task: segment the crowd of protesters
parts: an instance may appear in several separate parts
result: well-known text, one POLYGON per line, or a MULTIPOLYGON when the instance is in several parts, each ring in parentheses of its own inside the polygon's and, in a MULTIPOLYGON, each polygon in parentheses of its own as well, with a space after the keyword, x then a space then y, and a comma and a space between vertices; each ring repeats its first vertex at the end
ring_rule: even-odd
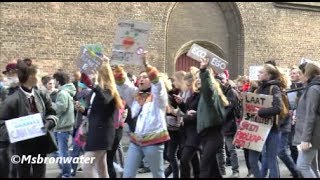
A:
POLYGON ((236 178, 240 177, 238 156, 241 148, 234 145, 233 141, 243 116, 242 93, 248 92, 273 96, 272 107, 259 109, 256 116, 272 119, 273 124, 261 152, 243 148, 248 173, 247 178, 280 178, 278 158, 283 162, 294 178, 319 178, 318 152, 320 148, 320 67, 319 62, 309 61, 292 68, 288 77, 282 71, 274 61, 268 61, 261 65, 258 75, 258 80, 253 81, 246 76, 240 76, 235 80, 230 79, 228 69, 219 74, 212 70, 207 59, 202 59, 199 68, 191 67, 189 71, 176 71, 170 79, 165 73, 159 72, 155 67, 149 64, 146 54, 141 54, 145 70, 135 76, 129 73, 120 65, 110 65, 109 59, 105 56, 101 57, 105 62, 91 75, 78 71, 73 72, 73 81, 70 72, 59 69, 53 75, 39 76, 39 69, 30 58, 20 59, 16 62, 7 64, 0 77, 0 178, 18 178, 46 177, 46 164, 13 164, 9 159, 14 155, 26 155, 46 157, 96 157, 92 164, 59 163, 60 172, 58 178, 74 177, 81 168, 85 177, 114 178, 118 177, 135 178, 140 166, 148 167, 154 178, 167 178, 172 174, 174 178, 218 178, 227 177, 236 178), (44 125, 42 129, 45 135, 14 143, 10 143, 5 121, 38 113, 42 115, 44 125), (130 141, 124 162, 121 143, 123 132, 128 134, 130 141), (226 166, 231 166, 232 172, 231 176, 226 176, 226 166), (117 175, 119 163, 124 174, 117 175), (284 104, 288 104, 288 112, 284 114, 284 104), (289 93, 293 93, 295 98, 287 99, 289 93), (128 126, 128 132, 124 131, 125 124, 128 126), (165 167, 165 160, 170 164, 165 167), (116 160, 117 154, 121 158, 116 160))

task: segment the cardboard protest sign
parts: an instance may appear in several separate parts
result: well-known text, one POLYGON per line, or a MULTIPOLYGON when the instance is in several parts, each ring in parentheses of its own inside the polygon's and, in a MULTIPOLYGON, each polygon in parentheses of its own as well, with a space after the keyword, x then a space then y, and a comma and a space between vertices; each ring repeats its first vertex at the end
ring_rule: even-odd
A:
POLYGON ((249 69, 249 80, 253 80, 254 81, 258 80, 259 70, 263 67, 261 66, 250 66, 249 69))
POLYGON ((209 63, 211 68, 217 73, 221 73, 225 70, 227 69, 228 62, 224 60, 215 54, 206 49, 202 47, 197 44, 193 44, 187 54, 187 56, 188 56, 200 62, 202 58, 209 58, 210 62, 209 63))
POLYGON ((243 118, 238 129, 233 141, 233 145, 261 152, 265 142, 273 124, 272 118, 262 118, 256 117, 257 111, 261 108, 267 108, 272 107, 273 96, 269 95, 264 95, 252 93, 246 92, 248 93, 243 93, 243 118))
POLYGON ((287 95, 289 103, 291 109, 296 109, 297 107, 297 99, 298 91, 294 91, 294 92, 287 93, 287 95))
POLYGON ((115 37, 115 41, 112 49, 111 64, 124 64, 137 65, 142 66, 143 62, 140 56, 147 48, 147 40, 150 32, 151 24, 133 21, 120 21, 118 24, 118 28, 115 37))
POLYGON ((13 143, 37 137, 47 134, 40 129, 45 126, 44 125, 40 113, 32 115, 31 115, 18 118, 5 121, 5 124, 8 132, 9 138, 11 143, 13 143))
POLYGON ((305 62, 310 62, 311 60, 303 57, 300 61, 300 64, 307 63, 305 62))
POLYGON ((88 44, 90 45, 85 45, 80 48, 80 54, 77 61, 77 67, 81 69, 79 70, 89 75, 90 75, 94 73, 94 71, 99 69, 99 68, 102 64, 103 60, 101 59, 102 55, 102 46, 98 44, 88 44))

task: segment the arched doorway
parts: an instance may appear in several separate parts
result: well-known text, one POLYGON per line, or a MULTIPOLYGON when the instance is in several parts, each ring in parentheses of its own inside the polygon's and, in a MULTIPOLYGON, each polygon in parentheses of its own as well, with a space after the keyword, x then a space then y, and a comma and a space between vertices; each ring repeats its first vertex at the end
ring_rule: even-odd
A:
POLYGON ((235 2, 176 2, 173 6, 168 16, 166 30, 166 62, 165 69, 168 74, 173 74, 174 71, 181 68, 180 62, 184 55, 190 48, 192 44, 191 43, 189 49, 184 47, 189 42, 194 42, 198 41, 207 42, 214 46, 204 46, 207 43, 199 44, 221 57, 224 56, 224 59, 229 62, 230 77, 234 78, 244 73, 244 31, 240 12, 235 2), (215 46, 219 47, 218 51, 209 48, 215 46), (180 68, 176 67, 177 64, 180 68))
POLYGON ((200 63, 197 61, 187 56, 187 53, 183 53, 185 54, 180 55, 176 61, 175 70, 176 71, 184 71, 188 72, 190 67, 193 66, 198 67, 196 68, 200 68, 200 63))
POLYGON ((187 53, 193 44, 195 43, 205 48, 214 53, 223 59, 226 59, 225 54, 221 48, 215 44, 211 42, 200 40, 195 40, 188 42, 181 47, 175 56, 175 71, 183 70, 185 71, 189 71, 189 69, 191 66, 200 67, 200 63, 197 61, 187 56, 187 53))

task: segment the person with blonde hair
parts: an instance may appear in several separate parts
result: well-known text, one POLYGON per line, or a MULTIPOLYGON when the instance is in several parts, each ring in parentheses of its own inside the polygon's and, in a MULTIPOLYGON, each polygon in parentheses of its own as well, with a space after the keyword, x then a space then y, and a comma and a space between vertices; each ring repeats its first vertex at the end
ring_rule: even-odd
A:
POLYGON ((300 148, 297 161, 297 167, 301 172, 304 178, 318 178, 320 177, 317 158, 320 147, 320 133, 319 135, 320 129, 320 67, 319 63, 313 62, 308 62, 302 70, 304 78, 303 82, 305 85, 305 89, 302 94, 299 100, 298 106, 296 110, 296 123, 293 144, 300 148))
POLYGON ((200 139, 199 139, 196 127, 197 127, 197 109, 200 97, 198 89, 196 85, 196 75, 197 69, 193 68, 190 68, 190 72, 187 73, 184 78, 184 83, 186 87, 187 96, 184 98, 178 95, 175 95, 174 98, 176 102, 179 106, 179 109, 184 113, 183 120, 183 127, 185 140, 180 161, 181 178, 190 178, 190 167, 191 161, 193 166, 193 173, 195 178, 198 178, 200 173, 200 166, 199 168, 200 160, 199 154, 200 146, 200 139))
POLYGON ((181 152, 183 144, 183 134, 182 115, 181 111, 178 107, 178 105, 175 101, 174 96, 177 95, 181 95, 184 89, 185 89, 184 80, 186 73, 185 71, 179 71, 175 72, 172 78, 172 83, 173 89, 169 91, 168 92, 168 106, 166 115, 167 125, 168 130, 170 137, 170 141, 168 141, 167 156, 170 163, 170 164, 165 170, 165 177, 167 178, 172 172, 173 174, 173 178, 179 178, 180 170, 178 162, 178 159, 180 159, 181 152), (180 152, 180 154, 177 153, 180 152))
POLYGON ((84 176, 89 178, 90 177, 109 178, 109 177, 106 159, 107 159, 107 150, 111 150, 115 134, 114 119, 113 120, 114 113, 117 108, 122 108, 123 104, 119 94, 116 88, 115 80, 109 62, 108 58, 104 56, 105 60, 98 71, 94 75, 94 83, 92 87, 92 91, 90 96, 89 107, 85 109, 78 104, 76 105, 76 109, 82 112, 88 117, 89 124, 89 128, 86 141, 84 157, 90 158, 96 158, 93 160, 93 164, 84 164, 83 166, 84 176))
POLYGON ((212 70, 208 68, 209 64, 209 60, 203 59, 200 65, 200 73, 201 83, 200 94, 200 98, 198 106, 197 121, 197 131, 199 135, 203 147, 203 151, 200 165, 200 178, 222 178, 219 168, 217 160, 217 154, 224 144, 223 141, 223 136, 221 132, 222 126, 226 119, 225 106, 229 106, 227 99, 223 93, 218 82, 214 78, 212 70))

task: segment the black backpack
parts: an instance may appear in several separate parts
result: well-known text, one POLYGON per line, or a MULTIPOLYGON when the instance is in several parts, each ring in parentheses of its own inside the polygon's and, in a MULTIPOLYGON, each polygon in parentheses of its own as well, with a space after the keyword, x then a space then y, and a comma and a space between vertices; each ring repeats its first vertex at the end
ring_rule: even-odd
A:
POLYGON ((242 102, 240 98, 240 96, 237 92, 237 102, 234 109, 234 116, 238 119, 243 117, 241 117, 242 111, 242 102))

